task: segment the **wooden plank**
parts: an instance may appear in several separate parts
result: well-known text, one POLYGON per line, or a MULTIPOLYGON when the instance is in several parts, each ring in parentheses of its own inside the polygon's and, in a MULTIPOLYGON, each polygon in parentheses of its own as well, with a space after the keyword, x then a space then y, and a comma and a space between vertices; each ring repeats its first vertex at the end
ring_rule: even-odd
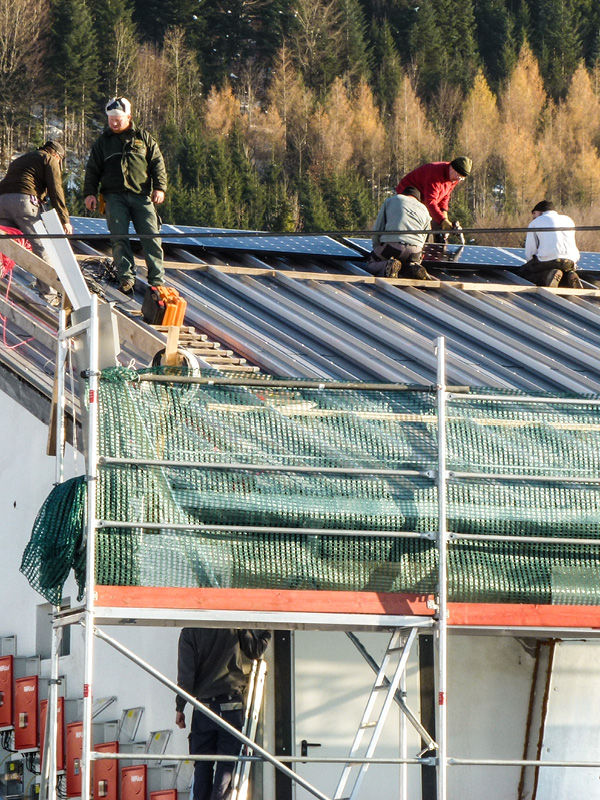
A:
MULTIPOLYGON (((58 372, 55 365, 49 423, 47 443, 47 456, 57 456, 57 440, 56 431, 58 404, 58 372)), ((68 297, 64 293, 62 301, 62 307, 67 313, 67 317, 66 324, 69 325, 69 319, 72 308, 68 297)))
MULTIPOLYGON (((433 596, 388 593, 300 590, 144 587, 96 586, 97 605, 107 607, 191 610, 235 610, 272 611, 282 613, 321 613, 431 616, 435 613, 432 607, 433 596)), ((520 604, 449 603, 449 622, 451 626, 522 628, 600 628, 600 606, 577 606, 520 604)))
POLYGON ((114 308, 117 317, 120 340, 127 342, 144 355, 150 360, 157 352, 165 347, 165 337, 155 332, 150 328, 140 324, 139 322, 129 318, 126 314, 120 312, 118 308, 114 308))
POLYGON ((199 588, 141 587, 96 586, 97 605, 142 608, 251 610, 290 612, 386 614, 408 614, 433 616, 434 612, 427 604, 428 597, 421 595, 363 592, 324 591, 199 588))
POLYGON ((164 358, 164 364, 168 366, 177 366, 179 363, 178 351, 179 343, 179 334, 180 330, 179 326, 168 326, 167 337, 164 358))
POLYGON ((52 267, 42 259, 12 239, 0 239, 0 252, 12 259, 21 267, 29 272, 37 278, 43 281, 61 293, 65 293, 62 285, 56 273, 52 267))
MULTIPOLYGON (((224 274, 273 277, 282 276, 299 280, 310 280, 335 283, 359 283, 372 284, 378 281, 400 286, 413 286, 430 289, 451 288, 466 291, 521 293, 533 293, 548 292, 561 295, 600 296, 600 289, 555 288, 507 283, 482 283, 457 281, 421 280, 401 278, 387 278, 368 275, 353 275, 338 273, 330 273, 308 272, 268 268, 262 268, 227 265, 198 264, 194 263, 165 261, 165 270, 204 271, 211 269, 224 274)), ((83 260, 90 256, 77 256, 78 260, 83 260)), ((440 267, 452 265, 440 262, 440 267)))

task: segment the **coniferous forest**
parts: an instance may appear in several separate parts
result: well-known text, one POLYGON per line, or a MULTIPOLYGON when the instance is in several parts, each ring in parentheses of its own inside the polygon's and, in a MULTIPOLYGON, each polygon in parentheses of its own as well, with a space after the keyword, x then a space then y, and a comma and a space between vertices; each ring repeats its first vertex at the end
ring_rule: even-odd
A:
MULTIPOLYGON (((600 6, 597 0, 0 0, 1 161, 4 168, 13 156, 52 137, 62 139, 68 151, 66 178, 71 213, 83 215, 82 176, 89 147, 105 123, 104 105, 108 96, 126 95, 132 102, 135 119, 158 139, 167 163, 171 187, 161 213, 165 222, 282 231, 358 230, 370 227, 378 207, 403 174, 424 162, 468 154, 474 161, 474 173, 453 196, 452 215, 468 227, 526 226, 532 205, 546 196, 583 226, 600 223, 600 6)), ((581 249, 597 249, 595 232, 579 234, 581 249)), ((493 243, 494 235, 480 236, 477 243, 493 243)))

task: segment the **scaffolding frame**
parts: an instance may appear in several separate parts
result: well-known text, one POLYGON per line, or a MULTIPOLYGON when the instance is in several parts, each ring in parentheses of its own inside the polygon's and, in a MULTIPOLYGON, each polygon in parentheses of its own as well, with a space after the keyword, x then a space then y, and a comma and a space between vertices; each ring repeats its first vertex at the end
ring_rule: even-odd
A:
MULTIPOLYGON (((422 387, 422 391, 435 391, 437 396, 437 470, 425 473, 416 471, 386 471, 426 476, 436 484, 438 500, 438 529, 436 533, 377 531, 377 536, 420 537, 435 540, 438 552, 436 607, 433 614, 380 614, 264 611, 204 610, 201 619, 197 611, 189 609, 170 610, 161 607, 127 608, 129 619, 124 620, 122 609, 98 606, 95 596, 95 533, 104 523, 97 518, 96 506, 98 466, 119 460, 98 458, 98 432, 99 330, 97 298, 92 295, 89 320, 67 328, 64 311, 59 317, 57 376, 59 414, 56 418, 57 450, 56 482, 63 480, 65 385, 64 374, 69 340, 79 336, 87 336, 89 363, 86 371, 88 408, 86 475, 88 492, 85 538, 86 554, 86 586, 84 607, 55 612, 53 618, 52 677, 49 688, 46 740, 42 773, 41 800, 57 800, 56 781, 56 718, 59 639, 63 625, 81 624, 84 628, 82 800, 92 800, 91 774, 93 761, 105 758, 131 758, 131 754, 99 753, 92 748, 92 694, 94 647, 95 638, 100 638, 229 731, 254 754, 229 758, 238 761, 266 761, 321 800, 331 800, 287 766, 295 763, 384 764, 401 764, 401 792, 406 797, 406 769, 409 764, 435 766, 437 779, 437 800, 448 800, 448 767, 452 765, 558 767, 600 767, 600 762, 547 761, 520 759, 470 759, 449 757, 447 707, 449 607, 447 593, 447 555, 449 542, 456 538, 545 542, 551 537, 534 537, 454 534, 447 529, 447 489, 449 477, 446 464, 446 423, 448 398, 479 398, 465 387, 448 387, 445 382, 445 341, 443 337, 436 338, 437 382, 434 387, 422 387), (234 627, 251 624, 264 628, 285 629, 389 630, 396 628, 419 628, 433 630, 435 643, 436 739, 426 733, 402 699, 402 684, 396 700, 402 711, 402 756, 394 759, 340 757, 274 756, 233 728, 137 655, 98 628, 98 624, 122 624, 131 622, 133 617, 141 625, 204 625, 219 627, 226 623, 234 627), (413 759, 406 755, 406 720, 418 730, 425 733, 430 746, 413 759), (436 755, 424 756, 427 749, 436 749, 436 755)), ((190 382, 247 386, 265 385, 249 379, 206 379, 189 376, 147 376, 142 379, 186 383, 190 382)), ((314 382, 320 388, 345 388, 414 391, 414 386, 394 384, 338 384, 314 382)), ((220 757, 183 754, 138 754, 139 760, 215 760, 220 757)), ((490 473, 455 473, 453 477, 516 478, 490 473)), ((294 388, 307 385, 307 381, 277 380, 272 384, 294 388)), ((516 397, 510 394, 495 396, 486 394, 479 397, 510 402, 516 397)), ((525 398, 518 400, 553 403, 558 399, 549 397, 525 398)), ((370 536, 372 531, 333 531, 355 536, 370 536)), ((599 545, 600 540, 560 539, 571 542, 599 545)), ((299 529, 304 533, 323 535, 323 530, 299 529)), ((598 401, 579 399, 571 402, 597 405, 598 401)), ((144 461, 148 464, 173 465, 174 462, 144 461)), ((211 527, 223 530, 229 526, 194 526, 203 530, 211 527)), ((143 523, 127 523, 127 527, 143 527, 143 523)), ((494 627, 480 624, 473 627, 484 627, 493 631, 494 627)), ((561 404, 570 402, 560 397, 561 404)), ((178 526, 166 524, 171 530, 178 526)), ((162 526, 152 523, 154 529, 162 526)))

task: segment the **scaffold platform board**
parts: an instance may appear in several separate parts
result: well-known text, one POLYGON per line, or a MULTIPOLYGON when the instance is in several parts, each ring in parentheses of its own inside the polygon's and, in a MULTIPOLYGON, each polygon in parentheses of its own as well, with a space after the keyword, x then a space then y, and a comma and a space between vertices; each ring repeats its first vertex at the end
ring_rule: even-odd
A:
MULTIPOLYGON (((434 596, 368 592, 358 592, 188 588, 96 586, 97 618, 99 623, 166 626, 217 625, 223 623, 283 629, 376 629, 396 627, 429 627, 436 618, 437 609, 434 596)), ((456 633, 462 629, 505 629, 510 632, 525 631, 530 635, 570 637, 585 634, 586 638, 600 637, 600 606, 470 603, 449 602, 448 607, 448 624, 456 633)))

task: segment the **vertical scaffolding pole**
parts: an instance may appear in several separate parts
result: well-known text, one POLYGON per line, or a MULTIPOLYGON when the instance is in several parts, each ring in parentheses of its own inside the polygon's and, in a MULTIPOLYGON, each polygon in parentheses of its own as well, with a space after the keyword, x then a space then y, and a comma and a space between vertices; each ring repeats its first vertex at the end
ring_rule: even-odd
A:
POLYGON ((66 322, 66 312, 63 307, 59 312, 56 372, 56 413, 55 426, 56 448, 55 473, 55 484, 62 483, 64 476, 64 458, 65 426, 64 421, 66 405, 65 396, 65 370, 69 344, 65 334, 66 322))
POLYGON ((87 479, 86 569, 86 596, 84 622, 84 672, 83 695, 83 732, 81 773, 82 777, 81 792, 81 800, 90 800, 91 794, 92 709, 92 688, 94 649, 95 579, 95 558, 97 515, 96 508, 98 457, 97 451, 98 441, 98 367, 99 360, 98 325, 98 303, 96 295, 92 295, 91 301, 89 325, 87 334, 89 351, 88 384, 87 479))
POLYGON ((445 366, 445 339, 440 337, 436 340, 437 362, 437 400, 438 434, 438 555, 439 562, 438 573, 437 665, 437 725, 436 736, 438 743, 437 774, 437 800, 447 800, 447 623, 447 504, 446 439, 446 406, 447 400, 445 366))
MULTIPOLYGON (((400 754, 401 758, 406 759, 408 755, 407 726, 407 719, 405 713, 400 713, 400 754)), ((400 777, 399 796, 400 800, 408 800, 408 764, 404 763, 400 765, 400 777)), ((406 671, 404 671, 401 677, 399 690, 403 700, 406 700, 407 690, 406 671)))
MULTIPOLYGON (((40 771, 40 800, 57 800, 57 758, 59 657, 62 638, 62 629, 57 627, 53 621, 51 644, 51 671, 48 691, 44 737, 45 746, 40 771)), ((66 405, 65 396, 65 371, 69 344, 66 333, 66 312, 63 307, 59 312, 57 344, 56 377, 56 402, 55 433, 56 452, 55 463, 55 485, 64 481, 64 460, 65 426, 64 421, 66 405)), ((54 606, 53 615, 58 610, 54 606)))

